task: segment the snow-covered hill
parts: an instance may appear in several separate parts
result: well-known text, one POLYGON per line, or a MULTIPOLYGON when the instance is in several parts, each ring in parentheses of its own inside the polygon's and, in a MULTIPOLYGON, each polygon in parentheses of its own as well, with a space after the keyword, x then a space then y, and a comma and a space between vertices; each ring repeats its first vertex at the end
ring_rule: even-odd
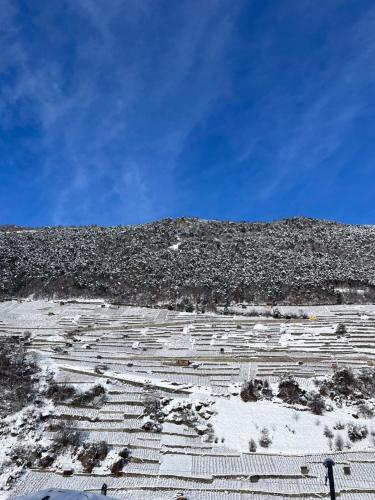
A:
POLYGON ((310 219, 296 218, 272 223, 236 223, 187 219, 166 220, 138 226, 109 228, 91 227, 27 229, 5 226, 0 229, 0 297, 26 296, 33 294, 48 297, 56 296, 65 297, 79 296, 112 298, 122 303, 140 305, 162 305, 181 310, 214 310, 217 305, 268 302, 296 304, 303 303, 361 303, 375 300, 375 227, 347 225, 310 219))

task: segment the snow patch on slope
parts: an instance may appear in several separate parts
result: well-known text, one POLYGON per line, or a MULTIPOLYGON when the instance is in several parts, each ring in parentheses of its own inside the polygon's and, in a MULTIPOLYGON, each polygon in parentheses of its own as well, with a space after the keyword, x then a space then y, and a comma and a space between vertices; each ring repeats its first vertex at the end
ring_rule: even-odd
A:
MULTIPOLYGON (((330 450, 329 440, 324 434, 325 425, 329 427, 334 434, 333 441, 339 433, 345 442, 347 438, 346 430, 333 430, 338 421, 344 424, 351 423, 368 425, 370 421, 363 419, 352 419, 350 408, 337 409, 322 416, 315 415, 308 411, 299 411, 277 402, 265 401, 259 401, 252 403, 245 403, 238 397, 232 397, 228 399, 222 398, 217 400, 215 405, 217 413, 211 420, 216 435, 220 442, 223 437, 227 447, 245 452, 249 452, 249 440, 254 439, 257 444, 258 452, 281 453, 285 454, 298 453, 304 454, 326 452, 330 450), (268 428, 273 443, 267 448, 261 448, 258 442, 262 428, 268 428)), ((371 427, 368 438, 351 444, 351 450, 368 449, 373 449, 374 445, 371 439, 371 427)))

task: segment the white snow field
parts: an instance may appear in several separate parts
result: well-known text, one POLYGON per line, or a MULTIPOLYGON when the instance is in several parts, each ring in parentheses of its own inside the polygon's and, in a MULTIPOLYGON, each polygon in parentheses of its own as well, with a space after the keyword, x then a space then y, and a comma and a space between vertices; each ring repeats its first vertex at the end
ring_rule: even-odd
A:
MULTIPOLYGON (((31 408, 8 418, 14 429, 12 435, 0 433, 1 498, 11 498, 53 488, 99 494, 103 483, 107 484, 109 497, 137 500, 184 498, 198 500, 259 500, 328 498, 323 459, 331 455, 336 463, 334 470, 339 500, 369 500, 375 498, 375 418, 358 416, 351 404, 338 405, 333 401, 322 415, 315 415, 306 407, 286 404, 276 396, 279 378, 289 373, 306 390, 314 390, 314 379, 331 376, 335 368, 373 366, 375 350, 375 305, 300 307, 310 318, 293 320, 254 317, 185 313, 163 310, 110 305, 102 300, 83 300, 77 301, 17 300, 0 303, 0 337, 31 333, 27 348, 36 353, 44 371, 54 372, 58 384, 72 384, 80 391, 101 382, 108 393, 101 407, 64 403, 48 404, 49 421, 64 421, 69 428, 80 432, 83 441, 89 443, 104 441, 111 447, 108 456, 88 474, 68 447, 51 465, 20 470, 9 465, 9 452, 17 442, 17 427, 31 408), (275 395, 271 400, 243 402, 239 394, 242 383, 255 377, 268 381, 275 395), (158 432, 145 430, 145 404, 150 395, 165 401, 163 421, 158 432), (119 474, 111 474, 110 462, 124 446, 131 450, 131 458, 119 474), (367 427, 364 439, 349 441, 347 430, 351 424, 367 427), (271 440, 268 447, 261 447, 260 440, 263 428, 271 440), (347 334, 339 337, 335 331, 339 323, 346 324, 347 334), (187 422, 180 415, 192 410, 196 420, 187 422), (342 451, 337 451, 336 441, 339 434, 342 439, 342 451), (256 452, 250 452, 249 440, 255 440, 256 452), (7 480, 13 473, 14 481, 7 480)), ((51 432, 44 435, 35 432, 28 437, 30 442, 48 440, 51 432)))

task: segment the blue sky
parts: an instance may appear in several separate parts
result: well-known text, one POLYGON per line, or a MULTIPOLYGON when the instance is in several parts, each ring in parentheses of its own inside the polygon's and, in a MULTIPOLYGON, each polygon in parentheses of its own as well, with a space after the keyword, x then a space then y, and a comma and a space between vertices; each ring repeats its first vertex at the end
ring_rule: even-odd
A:
POLYGON ((34 226, 86 224, 135 224, 166 217, 195 216, 207 219, 268 220, 300 215, 360 223, 375 223, 375 3, 368 0, 86 0, 0 0, 0 222, 34 226))

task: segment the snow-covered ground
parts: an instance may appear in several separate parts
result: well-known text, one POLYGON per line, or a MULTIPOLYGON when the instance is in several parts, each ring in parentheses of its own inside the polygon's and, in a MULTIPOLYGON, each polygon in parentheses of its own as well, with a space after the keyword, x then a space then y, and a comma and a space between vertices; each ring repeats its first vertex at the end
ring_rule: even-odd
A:
POLYGON ((337 430, 333 428, 339 423, 343 425, 352 424, 369 426, 369 419, 354 419, 350 408, 341 409, 337 408, 321 416, 315 415, 303 408, 295 409, 276 402, 268 401, 259 401, 254 403, 244 402, 239 397, 230 397, 229 399, 221 398, 216 401, 216 413, 212 419, 212 423, 220 442, 223 437, 227 446, 243 452, 248 452, 250 439, 255 439, 258 451, 273 453, 291 454, 329 453, 335 450, 335 439, 340 435, 345 443, 343 449, 360 450, 375 450, 374 437, 370 434, 375 428, 375 422, 370 421, 369 435, 364 439, 353 443, 348 439, 346 428, 337 430), (262 448, 259 444, 259 439, 263 428, 268 429, 272 443, 266 448, 262 448), (326 427, 334 434, 330 439, 324 434, 326 427))
MULTIPOLYGON (((9 337, 30 332, 27 349, 37 354, 44 371, 53 372, 57 383, 71 385, 79 394, 100 383, 106 390, 106 399, 100 406, 43 401, 41 410, 51 412, 45 422, 64 422, 71 429, 79 432, 84 443, 107 442, 108 454, 87 475, 78 459, 78 451, 68 447, 49 466, 26 469, 4 494, 6 498, 48 488, 78 489, 98 493, 105 481, 112 497, 125 498, 130 491, 133 500, 172 498, 183 491, 189 499, 249 498, 259 492, 268 500, 267 494, 281 493, 286 498, 304 491, 306 495, 325 494, 323 458, 328 454, 336 457, 336 472, 342 500, 355 489, 358 500, 367 500, 358 490, 365 489, 375 496, 375 486, 370 479, 375 473, 375 419, 358 417, 355 401, 341 404, 326 397, 327 408, 322 415, 315 415, 306 406, 285 404, 277 395, 278 381, 287 374, 292 376, 305 391, 315 391, 314 378, 330 377, 335 369, 372 367, 375 353, 375 306, 335 306, 309 307, 305 318, 291 320, 228 315, 181 313, 167 310, 114 306, 104 301, 83 299, 74 301, 32 300, 0 303, 0 336, 9 337), (245 403, 239 395, 242 383, 255 378, 269 381, 274 397, 245 403), (124 446, 131 451, 131 458, 120 475, 111 474, 111 468, 124 446), (348 431, 350 425, 365 426, 368 432, 363 439, 349 440, 348 431), (146 415, 147 401, 151 398, 161 402, 156 414, 146 415), (268 447, 261 447, 260 440, 265 428, 269 439, 268 447), (337 334, 339 324, 345 324, 345 334, 337 334), (343 463, 351 464, 350 476, 343 469, 343 463), (250 440, 255 442, 256 452, 249 452, 250 440), (152 433, 145 423, 156 422, 152 433), (257 482, 249 481, 252 474, 261 477, 257 482), (307 465, 310 472, 306 475, 300 471, 307 465), (342 441, 342 451, 337 451, 337 442, 342 441)), ((1 435, 0 462, 9 464, 2 468, 2 484, 5 488, 9 474, 17 472, 17 465, 9 462, 9 451, 22 439, 31 446, 36 442, 47 443, 50 436, 41 424, 22 435, 24 416, 35 407, 6 418, 8 430, 1 435)))

